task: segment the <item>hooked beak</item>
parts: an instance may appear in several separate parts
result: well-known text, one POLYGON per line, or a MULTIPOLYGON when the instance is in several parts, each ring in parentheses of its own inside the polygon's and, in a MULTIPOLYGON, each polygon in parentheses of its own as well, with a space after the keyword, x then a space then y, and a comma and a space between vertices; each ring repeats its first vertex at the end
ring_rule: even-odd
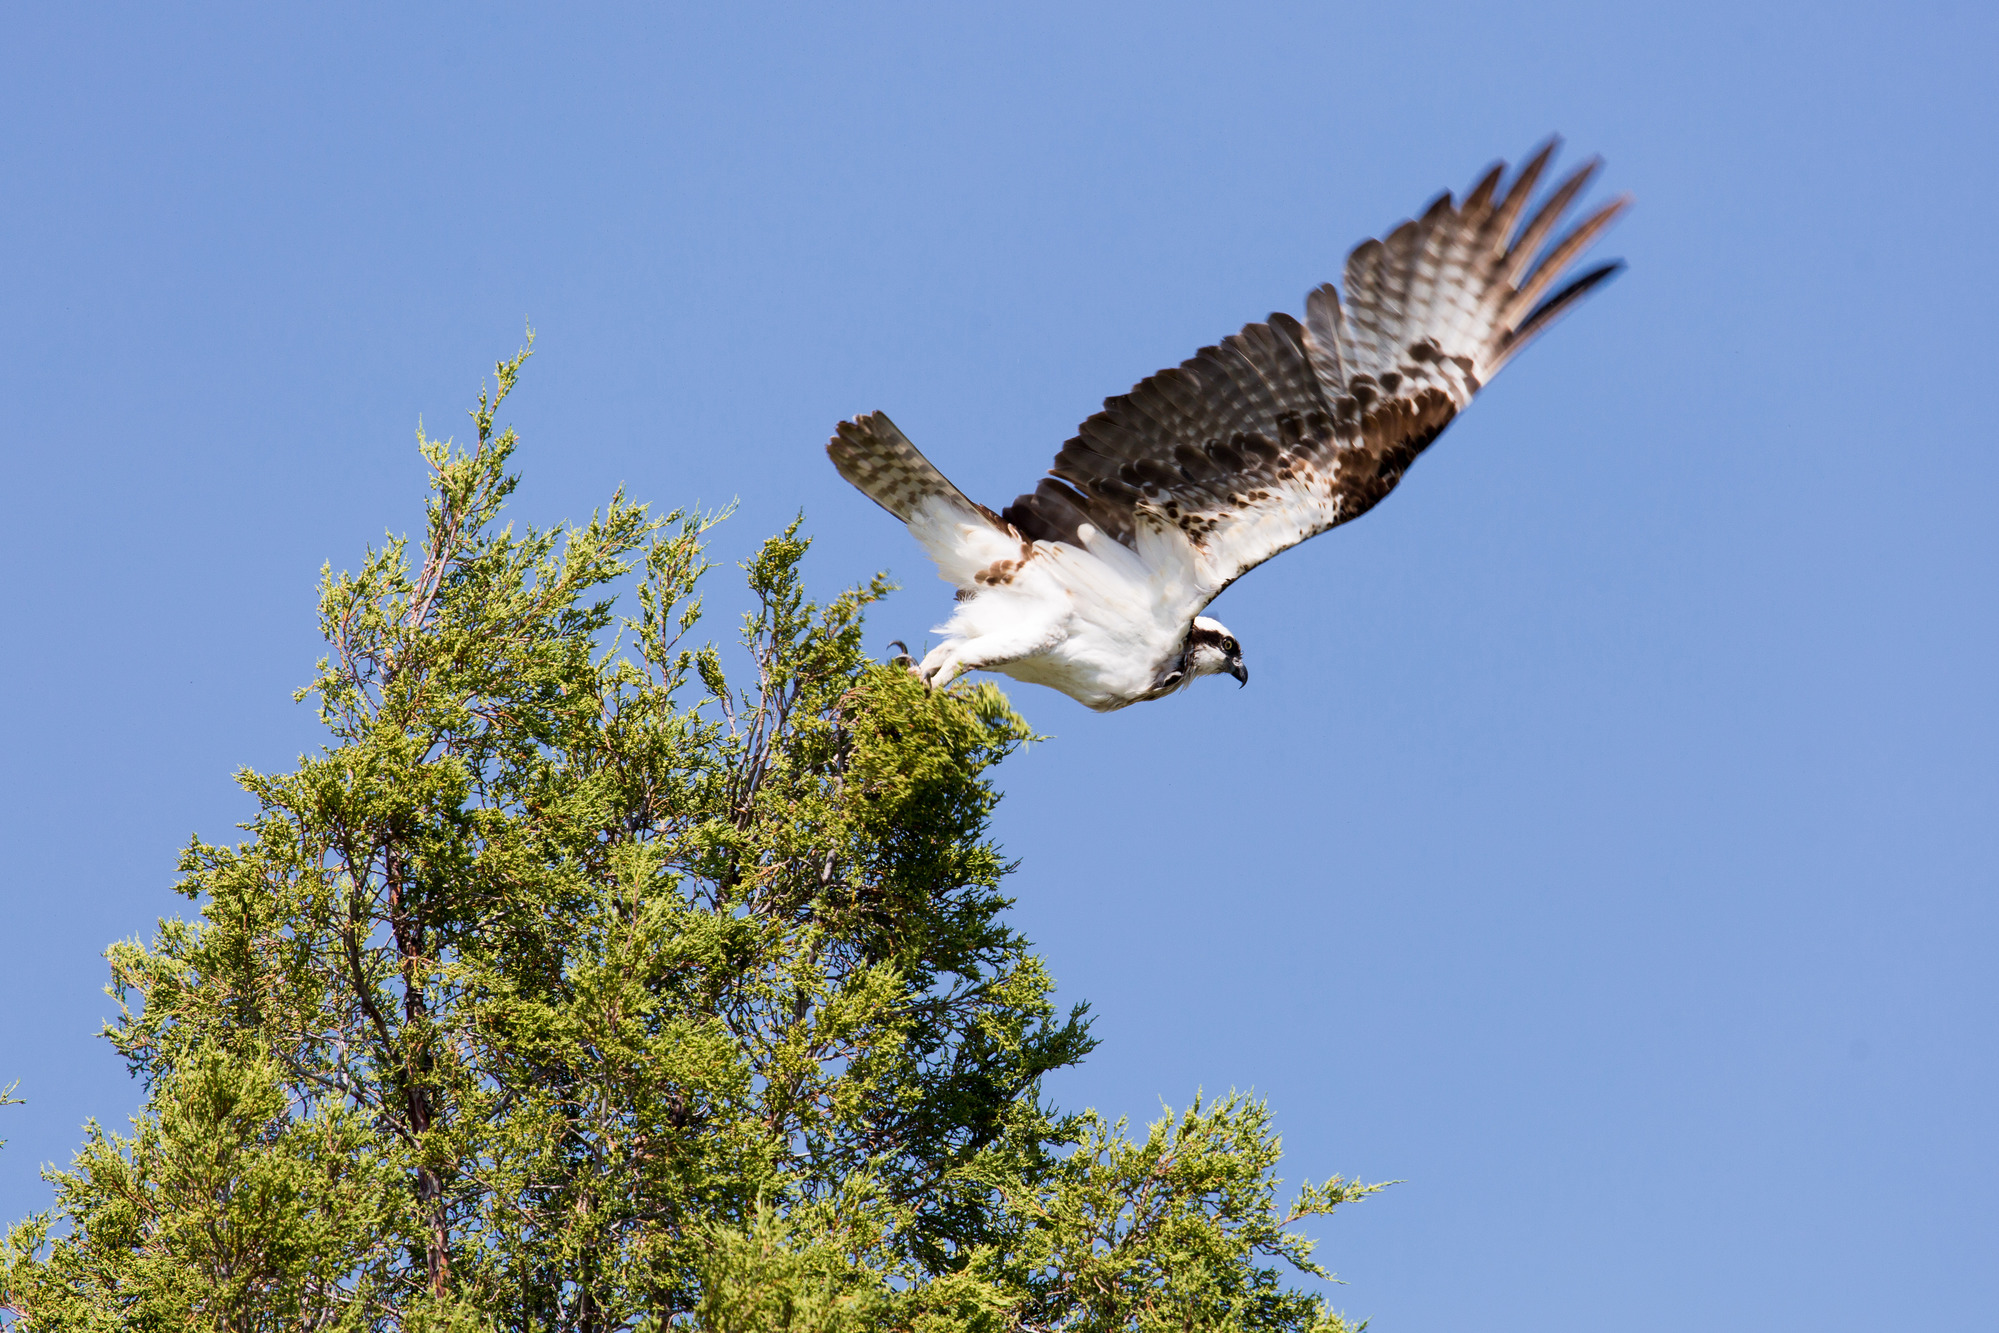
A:
POLYGON ((1246 686, 1248 679, 1248 673, 1242 662, 1238 659, 1231 664, 1229 673, 1239 681, 1239 688, 1246 686))

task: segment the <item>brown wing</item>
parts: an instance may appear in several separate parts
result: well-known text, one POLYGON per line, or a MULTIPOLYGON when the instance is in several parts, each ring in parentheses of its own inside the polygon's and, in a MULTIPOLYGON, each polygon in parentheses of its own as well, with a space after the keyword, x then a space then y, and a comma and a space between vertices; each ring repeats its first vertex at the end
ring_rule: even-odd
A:
POLYGON ((1574 260, 1627 205, 1623 198, 1595 210, 1551 245, 1547 240, 1600 164, 1587 162, 1558 185, 1523 226, 1519 220, 1556 147, 1551 140, 1500 190, 1506 165, 1494 166, 1459 204, 1446 192, 1420 217, 1356 248, 1347 259, 1345 304, 1329 283, 1309 295, 1305 322, 1278 313, 1151 377, 1083 423, 1034 493, 1019 497, 1001 516, 1029 538, 1075 541, 1084 522, 1132 546, 1142 523, 1177 526, 1194 542, 1208 597, 1269 556, 1370 509, 1502 365, 1621 264, 1598 266, 1548 295, 1574 260))

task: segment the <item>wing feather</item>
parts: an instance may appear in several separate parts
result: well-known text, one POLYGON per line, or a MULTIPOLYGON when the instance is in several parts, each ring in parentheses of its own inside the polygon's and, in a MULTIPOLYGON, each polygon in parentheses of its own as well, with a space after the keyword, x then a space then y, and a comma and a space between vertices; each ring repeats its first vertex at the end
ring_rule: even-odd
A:
POLYGON ((1086 524, 1137 551, 1151 535, 1184 538, 1200 573, 1190 614, 1262 560, 1370 509, 1503 364, 1619 266, 1605 264, 1542 298, 1627 204, 1620 198, 1598 209, 1556 240, 1549 239, 1598 169, 1593 159, 1563 178, 1521 224, 1557 145, 1550 139, 1508 180, 1503 162, 1484 172, 1459 203, 1443 193, 1419 217, 1353 249, 1344 268, 1345 300, 1330 283, 1308 295, 1304 320, 1273 314, 1107 401, 1060 450, 1049 477, 999 516, 1028 538, 1078 542, 1086 524))
POLYGON ((1620 197, 1599 209, 1577 225, 1559 241, 1552 245, 1520 284, 1519 289, 1507 302, 1498 321, 1502 327, 1516 328, 1521 324, 1523 315, 1533 307, 1553 283, 1563 276, 1571 264, 1628 206, 1628 200, 1620 197))
POLYGON ((1306 339, 1309 361, 1327 396, 1336 396, 1342 392, 1346 379, 1346 359, 1343 350, 1348 340, 1343 311, 1335 288, 1329 282, 1313 290, 1307 297, 1306 339))

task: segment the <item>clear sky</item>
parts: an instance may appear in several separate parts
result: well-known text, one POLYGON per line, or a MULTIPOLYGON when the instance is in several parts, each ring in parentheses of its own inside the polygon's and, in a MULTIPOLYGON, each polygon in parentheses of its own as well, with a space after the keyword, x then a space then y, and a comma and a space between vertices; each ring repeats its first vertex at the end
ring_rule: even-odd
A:
MULTIPOLYGON (((1999 1071, 1995 360, 1999 25, 1989 4, 1691 4, 466 7, 11 7, 0 22, 0 438, 5 460, 0 676, 0 1071, 30 1102, 0 1115, 0 1217, 41 1205, 40 1162, 66 1160, 88 1115, 120 1126, 138 1095, 103 1042, 102 948, 188 906, 169 892, 178 847, 246 816, 233 769, 285 767, 318 740, 310 708, 289 701, 315 660, 314 579, 420 512, 416 424, 446 434, 531 318, 539 349, 508 415, 524 434, 521 518, 583 517, 619 484, 657 503, 743 501, 719 548, 731 560, 803 507, 822 592, 886 566, 906 585, 873 619, 875 638, 921 637, 950 603, 908 534, 836 476, 820 449, 837 418, 882 407, 976 499, 1024 491, 1098 400, 1337 276, 1347 248, 1558 129, 1638 205, 1599 250, 1632 268, 1505 372, 1375 513, 1257 571, 1219 602, 1253 673, 1105 718, 1025 685, 1015 699, 1052 739, 1002 770, 1018 918, 1105 1043, 1054 1095, 1142 1120, 1204 1088, 1268 1094, 1286 1136, 1286 1174, 1406 1180, 1321 1228, 1343 1306, 1384 1333, 1462 1330, 1999 1328, 1999 1071)), ((720 635, 742 605, 726 564, 709 593, 720 635)))

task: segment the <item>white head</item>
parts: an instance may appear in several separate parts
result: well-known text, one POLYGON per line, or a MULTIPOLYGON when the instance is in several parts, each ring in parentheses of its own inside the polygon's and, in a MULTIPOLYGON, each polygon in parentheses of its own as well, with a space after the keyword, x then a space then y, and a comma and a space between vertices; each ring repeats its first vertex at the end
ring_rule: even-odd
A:
POLYGON ((1238 641, 1221 623, 1207 616, 1196 616, 1190 628, 1187 642, 1186 669, 1189 679, 1210 674, 1230 674, 1244 686, 1248 681, 1238 641))

